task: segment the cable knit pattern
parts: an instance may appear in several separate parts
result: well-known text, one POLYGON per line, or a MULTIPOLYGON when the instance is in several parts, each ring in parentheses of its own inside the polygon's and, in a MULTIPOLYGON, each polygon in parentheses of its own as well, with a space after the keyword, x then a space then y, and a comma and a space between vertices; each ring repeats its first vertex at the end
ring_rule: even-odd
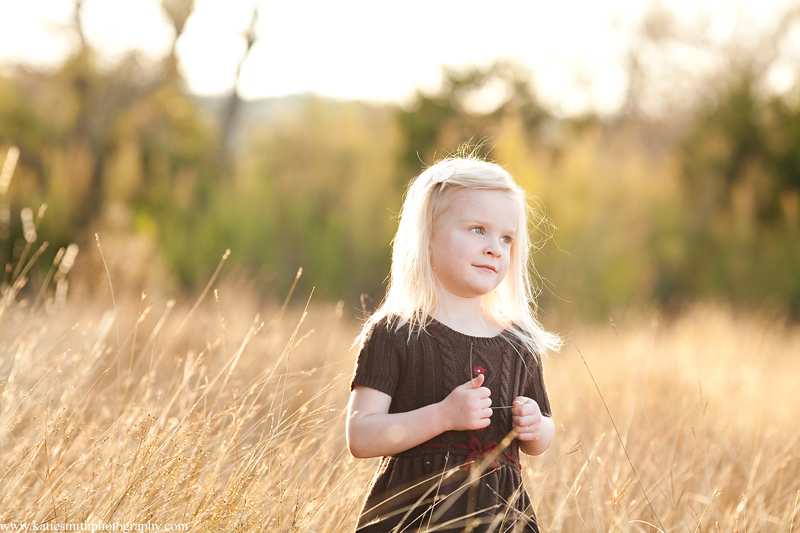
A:
MULTIPOLYGON (((504 357, 501 362, 502 387, 507 390, 510 385, 514 382, 513 377, 512 370, 513 366, 513 359, 510 357, 504 357)), ((515 394, 511 396, 511 401, 518 396, 515 394)), ((536 399, 535 395, 530 397, 536 399)), ((511 395, 511 392, 506 393, 511 395)), ((549 408, 549 401, 548 403, 548 410, 549 408)))
POLYGON ((443 373, 442 377, 444 386, 444 390, 452 390, 464 382, 466 382, 466 379, 461 380, 463 372, 458 362, 462 359, 455 352, 455 348, 448 338, 444 337, 439 337, 434 340, 439 349, 439 354, 442 362, 441 369, 443 373))
POLYGON ((529 396, 538 403, 543 414, 550 416, 551 410, 538 359, 526 351, 518 352, 519 341, 506 333, 493 337, 474 337, 457 332, 435 320, 429 321, 425 332, 408 334, 408 325, 396 329, 389 317, 375 324, 359 351, 351 387, 364 386, 392 395, 390 412, 406 412, 443 400, 453 389, 481 372, 485 375, 484 385, 490 389, 494 410, 490 426, 483 430, 447 432, 425 443, 397 455, 382 458, 372 481, 359 521, 358 533, 390 531, 402 521, 402 531, 415 531, 453 520, 450 528, 436 531, 462 531, 469 522, 459 518, 474 511, 479 512, 472 521, 473 531, 532 532, 538 531, 530 500, 522 485, 518 444, 515 439, 478 478, 470 478, 469 464, 478 465, 488 453, 493 453, 511 430, 511 414, 508 408, 515 397, 521 395, 529 396))

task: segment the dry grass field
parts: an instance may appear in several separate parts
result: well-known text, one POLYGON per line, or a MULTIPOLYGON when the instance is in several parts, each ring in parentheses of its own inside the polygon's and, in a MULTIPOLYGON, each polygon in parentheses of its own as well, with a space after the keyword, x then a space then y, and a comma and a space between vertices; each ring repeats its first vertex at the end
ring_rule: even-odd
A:
MULTIPOLYGON (((353 529, 376 460, 355 460, 346 452, 343 420, 354 353, 349 346, 358 329, 355 309, 313 302, 305 308, 306 295, 295 294, 288 307, 258 305, 244 289, 221 288, 187 303, 117 292, 114 299, 82 298, 78 292, 59 305, 50 295, 18 294, 6 286, 0 318, 0 522, 49 524, 112 523, 188 524, 189 531, 278 531, 345 532, 353 529)), ((787 327, 777 318, 739 314, 722 308, 698 306, 668 321, 655 314, 616 324, 571 326, 564 350, 546 361, 545 370, 558 430, 554 446, 541 457, 523 459, 527 488, 535 503, 543 531, 664 531, 669 532, 800 531, 800 405, 797 381, 800 374, 800 329, 787 327)))

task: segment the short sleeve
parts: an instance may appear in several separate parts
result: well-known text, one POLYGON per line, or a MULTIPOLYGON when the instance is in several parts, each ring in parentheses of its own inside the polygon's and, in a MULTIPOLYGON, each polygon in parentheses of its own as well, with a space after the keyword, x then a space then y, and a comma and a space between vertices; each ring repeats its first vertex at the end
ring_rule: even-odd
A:
POLYGON ((400 332, 396 331, 389 318, 383 318, 374 324, 362 343, 360 347, 355 366, 353 377, 350 385, 351 391, 357 386, 365 386, 379 391, 394 397, 404 363, 405 340, 400 332))
POLYGON ((527 382, 525 385, 526 396, 536 401, 539 406, 541 413, 546 416, 551 417, 552 413, 550 402, 544 380, 542 363, 540 358, 531 357, 528 363, 527 382))

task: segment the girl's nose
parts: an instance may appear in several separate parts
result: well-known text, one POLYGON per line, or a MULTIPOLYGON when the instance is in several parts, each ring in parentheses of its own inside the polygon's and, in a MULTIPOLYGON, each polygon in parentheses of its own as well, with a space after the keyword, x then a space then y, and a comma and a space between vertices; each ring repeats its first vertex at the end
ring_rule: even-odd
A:
POLYGON ((491 244, 486 247, 485 252, 488 255, 490 255, 494 257, 499 257, 501 252, 500 253, 500 249, 499 245, 493 244, 491 244))

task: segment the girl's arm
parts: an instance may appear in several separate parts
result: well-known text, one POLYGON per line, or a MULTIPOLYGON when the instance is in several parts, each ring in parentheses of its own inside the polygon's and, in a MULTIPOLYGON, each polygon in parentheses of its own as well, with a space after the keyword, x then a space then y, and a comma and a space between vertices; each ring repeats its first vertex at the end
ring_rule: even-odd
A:
POLYGON ((514 400, 512 411, 512 424, 517 433, 517 438, 521 449, 528 455, 539 455, 548 449, 554 439, 555 427, 552 418, 543 415, 536 401, 521 395, 514 400))
POLYGON ((348 449, 353 456, 360 458, 386 456, 402 452, 427 441, 449 430, 468 430, 484 428, 490 424, 491 408, 490 389, 481 386, 484 379, 482 374, 472 380, 456 388, 441 402, 403 413, 388 413, 392 398, 388 394, 366 387, 358 386, 352 391, 348 407, 347 426, 346 430, 348 449))

